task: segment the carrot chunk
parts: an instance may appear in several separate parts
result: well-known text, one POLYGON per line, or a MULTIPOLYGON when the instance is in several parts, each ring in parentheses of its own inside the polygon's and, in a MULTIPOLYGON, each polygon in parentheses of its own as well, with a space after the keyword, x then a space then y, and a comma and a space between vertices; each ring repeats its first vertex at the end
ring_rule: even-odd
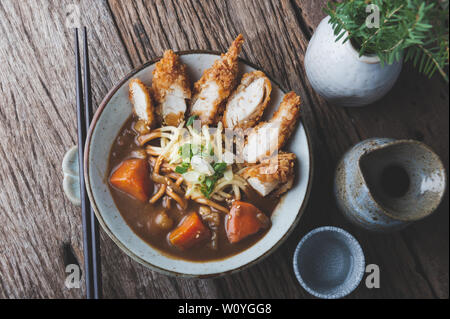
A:
POLYGON ((146 159, 130 159, 121 163, 121 164, 110 177, 110 182, 113 186, 143 202, 148 201, 151 191, 151 182, 149 174, 149 165, 146 159))
POLYGON ((201 219, 197 213, 193 212, 184 218, 177 228, 169 234, 169 240, 172 245, 180 249, 185 249, 191 247, 197 243, 209 238, 211 234, 209 229, 204 225, 201 219))
POLYGON ((236 243, 253 234, 257 233, 261 228, 265 228, 269 226, 270 222, 269 218, 265 215, 257 208, 253 205, 249 203, 240 201, 235 201, 233 204, 228 217, 227 216, 226 230, 227 236, 230 243, 236 243))

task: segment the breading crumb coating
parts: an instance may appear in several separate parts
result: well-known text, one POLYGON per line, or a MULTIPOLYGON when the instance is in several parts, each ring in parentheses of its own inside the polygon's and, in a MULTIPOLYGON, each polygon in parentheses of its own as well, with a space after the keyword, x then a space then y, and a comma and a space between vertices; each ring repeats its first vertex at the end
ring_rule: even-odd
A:
POLYGON ((254 177, 258 178, 262 182, 269 182, 278 181, 281 183, 286 183, 291 177, 294 173, 295 162, 296 158, 295 154, 281 152, 272 158, 267 159, 258 164, 250 165, 249 167, 245 168, 241 175, 243 177, 246 179, 254 177))
POLYGON ((259 122, 266 108, 270 101, 272 86, 270 81, 264 73, 260 71, 254 71, 243 75, 241 82, 231 95, 228 100, 223 118, 224 127, 231 128, 239 128, 244 129, 252 127, 259 122))
POLYGON ((191 85, 187 74, 186 67, 181 61, 178 55, 177 55, 171 50, 167 50, 164 54, 163 58, 157 63, 153 75, 152 88, 154 97, 157 104, 157 112, 162 122, 168 125, 178 125, 184 118, 186 110, 186 100, 191 99, 191 85))
POLYGON ((215 61, 213 65, 210 69, 206 70, 201 78, 194 86, 194 97, 192 101, 191 115, 197 115, 203 124, 212 125, 217 124, 223 112, 226 100, 230 95, 236 84, 238 72, 238 59, 244 39, 240 34, 234 41, 226 54, 222 54, 221 58, 215 61))
POLYGON ((300 116, 300 111, 301 99, 293 92, 289 92, 284 97, 278 109, 274 114, 271 120, 267 122, 261 122, 253 128, 248 136, 244 150, 245 160, 250 163, 254 163, 269 157, 277 150, 279 150, 286 144, 292 133, 296 128, 298 120, 300 116))
POLYGON ((278 109, 274 114, 271 122, 280 122, 280 130, 278 142, 278 149, 280 149, 285 145, 292 134, 295 131, 300 114, 301 98, 294 92, 289 92, 284 96, 283 100, 278 109))
POLYGON ((148 127, 153 127, 156 123, 154 111, 154 107, 151 95, 150 96, 149 88, 139 79, 135 78, 130 81, 129 88, 129 98, 133 105, 135 114, 137 115, 139 119, 143 121, 148 127))

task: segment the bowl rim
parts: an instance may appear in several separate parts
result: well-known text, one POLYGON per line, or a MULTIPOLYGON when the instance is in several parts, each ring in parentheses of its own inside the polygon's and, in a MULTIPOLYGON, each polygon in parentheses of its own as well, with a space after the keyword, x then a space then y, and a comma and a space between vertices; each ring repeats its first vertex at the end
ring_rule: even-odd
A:
MULTIPOLYGON (((313 179, 314 165, 313 146, 310 132, 301 117, 300 121, 303 125, 308 143, 309 163, 309 172, 307 186, 304 199, 293 223, 283 236, 279 239, 277 243, 261 255, 243 265, 224 272, 214 273, 203 275, 195 275, 176 272, 156 266, 133 253, 130 249, 123 244, 108 227, 99 210, 92 192, 89 174, 90 170, 89 163, 90 146, 93 134, 95 130, 100 117, 112 98, 121 87, 134 76, 138 73, 156 63, 163 57, 159 56, 133 69, 111 88, 102 101, 95 113, 91 122, 85 144, 84 161, 84 174, 85 184, 92 208, 100 225, 113 242, 127 255, 137 262, 146 267, 164 274, 177 277, 200 278, 211 278, 218 277, 237 272, 256 264, 271 254, 285 241, 295 228, 304 212, 310 197, 313 179)), ((174 52, 180 56, 194 54, 205 54, 220 56, 224 53, 218 51, 210 50, 185 50, 174 52)), ((278 86, 285 95, 287 91, 282 86, 263 70, 256 65, 240 57, 239 62, 243 63, 257 70, 264 72, 269 79, 278 86)))
POLYGON ((316 297, 324 299, 337 299, 342 298, 350 294, 358 287, 362 280, 365 273, 365 257, 364 252, 359 242, 355 237, 345 230, 341 228, 333 226, 323 226, 314 229, 307 233, 300 241, 296 247, 293 257, 293 264, 294 272, 299 283, 307 292, 316 297), (332 232, 341 234, 348 239, 356 250, 356 255, 354 259, 353 266, 357 265, 361 267, 355 270, 355 275, 351 284, 340 292, 333 294, 320 293, 312 288, 304 281, 299 268, 299 257, 301 249, 304 247, 305 242, 314 236, 327 232, 332 232))

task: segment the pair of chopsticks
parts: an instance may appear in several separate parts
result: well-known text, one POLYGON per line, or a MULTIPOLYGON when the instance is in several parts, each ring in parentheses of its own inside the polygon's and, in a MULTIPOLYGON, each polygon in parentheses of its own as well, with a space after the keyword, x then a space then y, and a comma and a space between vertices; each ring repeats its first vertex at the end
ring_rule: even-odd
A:
POLYGON ((79 169, 80 191, 82 214, 83 244, 84 256, 84 273, 86 288, 86 295, 87 299, 97 299, 101 298, 101 282, 100 255, 98 225, 95 215, 91 207, 85 186, 84 173, 84 158, 85 144, 92 116, 92 104, 90 74, 89 57, 87 33, 86 26, 83 30, 84 54, 84 95, 83 92, 83 84, 79 45, 78 28, 75 29, 75 45, 76 67, 76 98, 77 112, 78 134, 78 151, 79 169))

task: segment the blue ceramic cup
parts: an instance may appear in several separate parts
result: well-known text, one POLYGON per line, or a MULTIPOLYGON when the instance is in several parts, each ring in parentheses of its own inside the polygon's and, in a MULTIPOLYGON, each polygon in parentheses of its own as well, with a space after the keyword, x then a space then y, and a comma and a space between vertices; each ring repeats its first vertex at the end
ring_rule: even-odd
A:
POLYGON ((358 286, 362 279, 365 271, 365 260, 363 252, 357 240, 347 232, 339 228, 327 226, 315 229, 307 234, 300 242, 295 250, 293 262, 295 274, 302 287, 311 294, 319 298, 330 299, 334 299, 341 298, 351 293, 358 286))

